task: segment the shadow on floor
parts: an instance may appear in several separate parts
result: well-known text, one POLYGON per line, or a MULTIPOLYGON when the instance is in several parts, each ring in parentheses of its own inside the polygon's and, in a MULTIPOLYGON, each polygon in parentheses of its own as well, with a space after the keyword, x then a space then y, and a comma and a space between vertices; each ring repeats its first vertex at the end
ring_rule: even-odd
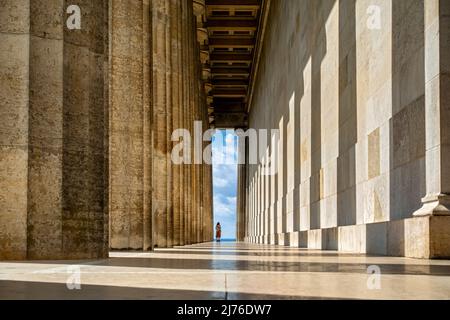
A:
MULTIPOLYGON (((92 265, 126 267, 153 268, 157 269, 188 270, 236 271, 275 272, 304 272, 313 273, 317 272, 338 273, 348 273, 367 274, 367 270, 371 264, 367 263, 350 263, 306 262, 270 261, 270 257, 259 261, 231 260, 207 259, 169 259, 147 257, 145 258, 112 258, 92 265)), ((380 267, 382 274, 409 275, 425 275, 450 276, 450 266, 432 265, 394 264, 376 264, 380 267)))
MULTIPOLYGON (((88 266, 139 268, 174 270, 194 270, 223 272, 232 271, 263 272, 287 272, 310 273, 337 273, 366 274, 371 263, 360 263, 328 262, 276 261, 271 261, 269 257, 254 261, 227 259, 216 259, 212 256, 211 259, 182 259, 168 255, 167 258, 155 257, 148 256, 142 257, 115 257, 103 260, 91 261, 30 261, 16 262, 26 264, 31 263, 38 264, 75 265, 88 266)), ((420 275, 443 276, 450 276, 450 266, 442 265, 421 265, 411 264, 393 263, 391 264, 376 264, 380 267, 382 275, 420 275)))
POLYGON ((86 299, 105 300, 115 300, 117 299, 124 300, 128 299, 133 300, 137 299, 142 300, 220 300, 225 299, 225 292, 219 292, 196 291, 186 290, 174 290, 147 288, 119 287, 113 286, 82 285, 81 290, 68 290, 66 284, 56 283, 36 282, 14 281, 0 281, 0 300, 12 299, 15 300, 29 299, 48 300, 82 300, 86 299))
POLYGON ((119 287, 113 286, 82 285, 81 290, 68 290, 65 284, 57 283, 13 281, 0 281, 0 300, 336 300, 341 298, 328 298, 299 296, 265 295, 241 293, 233 293, 185 290, 178 290, 147 288, 119 287))
POLYGON ((178 250, 174 249, 168 250, 159 250, 155 253, 173 254, 194 255, 205 255, 228 256, 255 256, 268 257, 266 256, 275 257, 367 257, 367 255, 355 254, 350 254, 330 252, 320 252, 322 253, 314 252, 293 252, 291 253, 287 252, 273 251, 267 250, 249 251, 243 252, 235 251, 231 249, 217 250, 218 251, 209 249, 208 250, 193 248, 195 249, 188 249, 178 250))

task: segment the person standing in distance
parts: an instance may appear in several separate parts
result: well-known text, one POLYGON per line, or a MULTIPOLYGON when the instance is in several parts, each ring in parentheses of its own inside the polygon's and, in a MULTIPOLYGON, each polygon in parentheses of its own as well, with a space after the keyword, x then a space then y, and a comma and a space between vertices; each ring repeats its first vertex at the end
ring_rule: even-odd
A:
POLYGON ((219 221, 216 226, 216 241, 219 242, 221 241, 221 225, 219 221))

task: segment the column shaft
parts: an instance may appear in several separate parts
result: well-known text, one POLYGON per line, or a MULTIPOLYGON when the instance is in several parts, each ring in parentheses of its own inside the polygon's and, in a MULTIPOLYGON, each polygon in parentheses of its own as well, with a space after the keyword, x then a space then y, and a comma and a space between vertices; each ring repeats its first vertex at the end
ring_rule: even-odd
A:
POLYGON ((443 0, 431 0, 425 2, 425 86, 426 103, 425 107, 426 125, 426 178, 427 195, 423 200, 424 204, 423 208, 416 212, 414 216, 441 215, 450 215, 450 97, 450 2, 443 0))
MULTIPOLYGON (((180 66, 179 60, 180 54, 179 31, 180 12, 179 7, 181 4, 179 0, 171 0, 171 18, 172 32, 171 36, 172 68, 172 115, 172 124, 173 130, 180 129, 180 100, 179 96, 180 90, 179 80, 180 70, 179 72, 180 66)), ((180 185, 181 176, 180 165, 173 165, 173 181, 172 188, 173 202, 172 200, 173 208, 173 245, 180 245, 180 202, 182 191, 180 185)))
POLYGON ((167 111, 168 107, 167 86, 167 42, 166 44, 168 18, 167 1, 163 0, 152 0, 153 34, 153 137, 153 156, 152 185, 153 191, 152 195, 153 233, 153 247, 166 247, 167 243, 167 195, 168 191, 167 180, 168 172, 167 155, 168 150, 167 131, 167 111))
POLYGON ((0 5, 0 36, 2 43, 2 52, 0 59, 0 169, 0 259, 79 259, 102 258, 107 256, 107 207, 104 202, 108 188, 107 173, 107 145, 104 140, 108 132, 106 82, 108 1, 86 1, 78 1, 79 7, 90 14, 82 15, 85 28, 75 31, 67 29, 64 12, 67 8, 60 2, 44 8, 34 1, 3 1, 0 5))
POLYGON ((114 249, 147 249, 151 247, 151 107, 151 38, 149 2, 130 2, 122 0, 112 2, 111 14, 110 87, 110 165, 109 172, 111 185, 110 192, 110 246, 114 249))

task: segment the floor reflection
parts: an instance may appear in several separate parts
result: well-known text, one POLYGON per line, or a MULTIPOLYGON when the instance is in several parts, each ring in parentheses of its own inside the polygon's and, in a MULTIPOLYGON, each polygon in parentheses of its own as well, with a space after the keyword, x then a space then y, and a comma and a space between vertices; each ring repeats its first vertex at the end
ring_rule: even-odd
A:
POLYGON ((450 261, 435 261, 347 254, 332 252, 310 251, 302 249, 271 246, 263 246, 235 243, 208 243, 170 249, 159 249, 154 252, 112 252, 109 259, 94 261, 52 261, 0 262, 0 299, 186 299, 360 299, 450 299, 450 261), (368 267, 376 265, 381 272, 381 288, 372 291, 368 286, 368 267), (73 291, 67 289, 66 283, 72 272, 78 268, 83 290, 73 291))

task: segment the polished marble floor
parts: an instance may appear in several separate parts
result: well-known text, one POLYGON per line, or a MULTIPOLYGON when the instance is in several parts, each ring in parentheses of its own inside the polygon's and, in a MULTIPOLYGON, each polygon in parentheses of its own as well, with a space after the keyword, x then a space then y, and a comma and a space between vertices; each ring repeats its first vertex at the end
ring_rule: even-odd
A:
POLYGON ((0 262, 0 299, 411 299, 450 299, 450 261, 435 261, 347 254, 272 246, 266 246, 235 243, 207 243, 198 245, 159 250, 149 253, 125 252, 112 252, 109 259, 93 261, 54 261, 0 262))

